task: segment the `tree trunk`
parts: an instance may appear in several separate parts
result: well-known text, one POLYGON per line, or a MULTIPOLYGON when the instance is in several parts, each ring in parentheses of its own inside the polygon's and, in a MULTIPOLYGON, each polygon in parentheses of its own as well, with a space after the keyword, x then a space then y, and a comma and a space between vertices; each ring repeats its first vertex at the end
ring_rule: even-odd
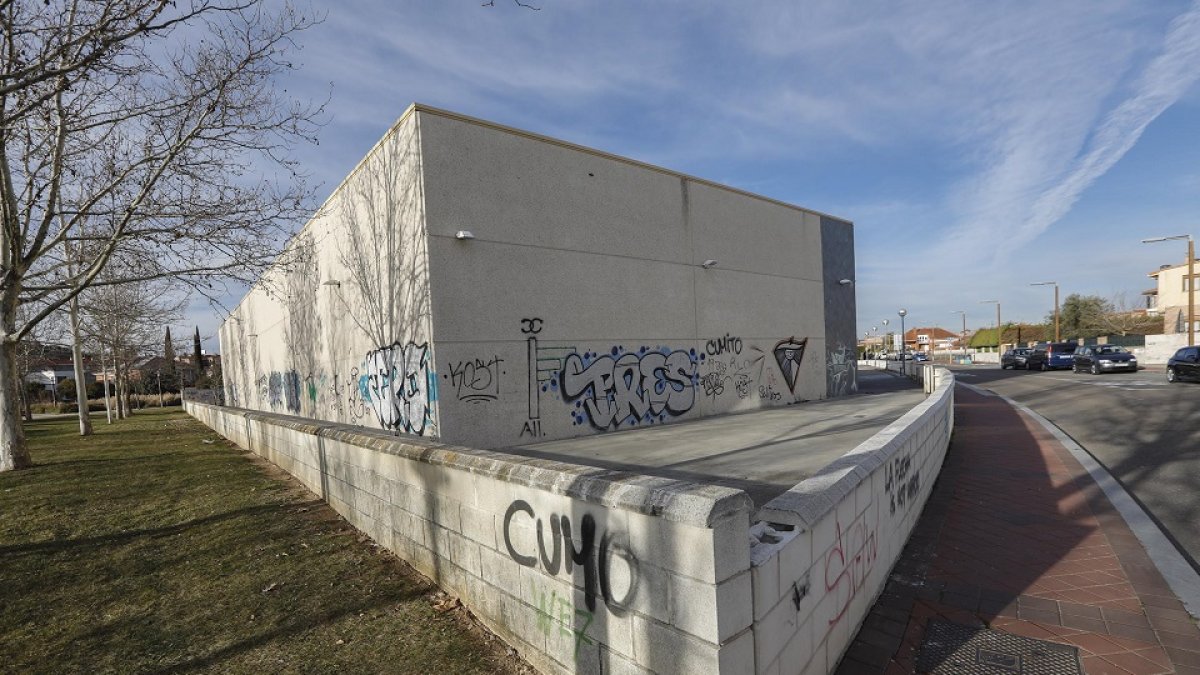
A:
POLYGON ((69 302, 69 317, 72 336, 72 350, 79 424, 81 436, 91 435, 93 431, 90 415, 90 408, 88 403, 87 388, 84 378, 80 330, 79 301, 77 296, 69 302))
POLYGON ((117 394, 116 398, 118 419, 126 419, 129 415, 127 395, 126 374, 122 365, 120 359, 114 359, 116 376, 116 386, 117 394))
POLYGON ((14 342, 0 341, 0 472, 26 468, 32 466, 21 419, 20 389, 22 381, 17 364, 16 352, 17 346, 14 342))
POLYGON ((25 421, 32 421, 32 412, 30 398, 26 384, 23 379, 20 383, 20 400, 25 421))
POLYGON ((104 346, 103 342, 100 343, 101 351, 101 368, 103 376, 104 392, 104 399, 107 423, 111 425, 113 416, 112 407, 110 403, 109 380, 107 368, 107 363, 105 359, 104 346))

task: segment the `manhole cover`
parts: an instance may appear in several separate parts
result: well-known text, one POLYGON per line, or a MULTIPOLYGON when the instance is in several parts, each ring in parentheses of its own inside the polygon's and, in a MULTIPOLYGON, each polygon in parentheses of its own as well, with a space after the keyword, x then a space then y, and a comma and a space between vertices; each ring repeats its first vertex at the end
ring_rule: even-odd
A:
POLYGON ((1006 675, 1014 673, 1029 675, 1082 675, 1078 649, 1074 647, 935 619, 929 621, 916 665, 919 672, 937 675, 1006 675))

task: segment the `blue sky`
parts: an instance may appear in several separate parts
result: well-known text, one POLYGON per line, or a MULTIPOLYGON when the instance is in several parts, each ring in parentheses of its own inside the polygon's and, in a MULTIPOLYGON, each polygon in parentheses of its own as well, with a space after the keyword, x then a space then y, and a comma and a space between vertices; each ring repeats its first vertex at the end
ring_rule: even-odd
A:
MULTIPOLYGON (((1143 237, 1200 233, 1200 0, 1037 2, 760 1, 739 3, 680 0, 540 0, 534 12, 504 0, 484 8, 479 0, 349 0, 330 9, 325 22, 301 36, 300 69, 284 86, 298 96, 330 100, 319 146, 299 151, 326 197, 413 101, 589 146, 852 220, 855 224, 859 337, 904 306, 908 324, 961 328, 960 308, 971 329, 995 324, 995 307, 979 301, 1000 299, 1004 320, 1038 321, 1053 309, 1053 288, 1028 286, 1035 281, 1058 280, 1063 297, 1076 292, 1140 303, 1149 270, 1185 259, 1184 242, 1141 245, 1143 237)), ((204 306, 191 312, 213 350, 220 315, 204 306)))

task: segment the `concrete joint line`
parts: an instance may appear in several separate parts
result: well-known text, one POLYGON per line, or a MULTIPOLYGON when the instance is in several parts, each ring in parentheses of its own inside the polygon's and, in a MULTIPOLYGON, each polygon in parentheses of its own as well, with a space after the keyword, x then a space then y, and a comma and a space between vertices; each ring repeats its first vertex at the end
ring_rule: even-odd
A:
POLYGON ((1121 485, 1090 453, 1054 424, 1029 408, 1008 397, 967 384, 959 384, 981 394, 999 398, 1036 421, 1055 437, 1080 463, 1099 486, 1146 550, 1149 557, 1192 617, 1200 619, 1200 574, 1188 563, 1155 522, 1121 485))

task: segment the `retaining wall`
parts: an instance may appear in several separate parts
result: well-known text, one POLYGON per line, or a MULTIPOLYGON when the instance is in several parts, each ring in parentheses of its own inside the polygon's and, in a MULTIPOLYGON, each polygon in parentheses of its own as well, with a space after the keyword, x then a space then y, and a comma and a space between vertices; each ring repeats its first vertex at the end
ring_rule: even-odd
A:
POLYGON ((953 379, 948 371, 927 366, 920 370, 930 394, 924 402, 840 459, 755 512, 746 493, 735 490, 446 445, 350 426, 186 401, 187 411, 227 438, 286 469, 323 498, 349 522, 460 598, 489 626, 544 672, 583 673, 825 673, 833 670, 881 590, 912 529, 940 469, 952 427, 953 379))
POLYGON ((910 535, 940 471, 953 427, 953 375, 946 369, 925 365, 910 376, 924 382, 929 396, 909 412, 812 477, 765 505, 756 515, 753 531, 759 542, 751 547, 756 673, 832 673, 879 594, 910 535))

